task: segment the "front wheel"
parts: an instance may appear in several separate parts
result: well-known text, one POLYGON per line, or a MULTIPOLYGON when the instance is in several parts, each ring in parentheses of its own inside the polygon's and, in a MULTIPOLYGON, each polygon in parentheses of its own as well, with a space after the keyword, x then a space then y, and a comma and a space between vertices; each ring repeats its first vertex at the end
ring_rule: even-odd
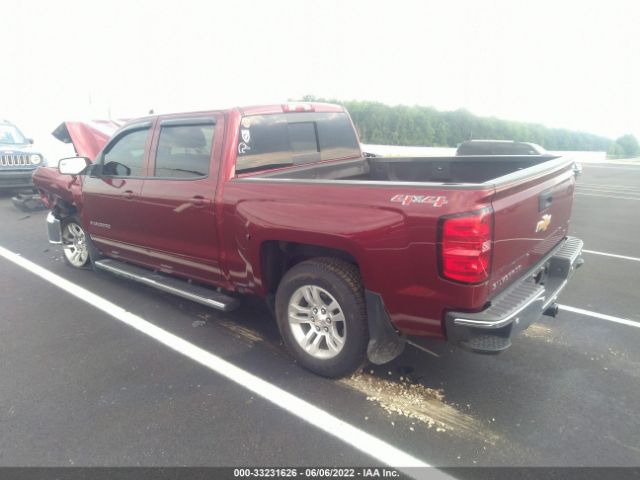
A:
POLYGON ((331 258, 320 258, 302 262, 291 268, 284 276, 278 288, 276 296, 276 314, 279 328, 286 346, 302 366, 320 375, 335 378, 351 374, 364 362, 369 338, 365 304, 362 286, 358 269, 353 265, 339 259, 331 258))
POLYGON ((62 226, 62 243, 65 262, 75 268, 85 268, 90 262, 87 235, 81 225, 79 220, 75 215, 64 220, 62 226))

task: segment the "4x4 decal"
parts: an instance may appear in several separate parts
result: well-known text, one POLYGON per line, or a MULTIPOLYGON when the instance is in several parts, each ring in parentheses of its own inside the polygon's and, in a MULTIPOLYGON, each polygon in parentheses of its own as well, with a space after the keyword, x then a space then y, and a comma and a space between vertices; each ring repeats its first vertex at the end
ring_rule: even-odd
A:
POLYGON ((448 203, 447 196, 428 196, 416 195, 398 194, 391 198, 391 202, 395 202, 400 203, 405 206, 415 203, 416 204, 429 204, 435 207, 440 207, 448 203))

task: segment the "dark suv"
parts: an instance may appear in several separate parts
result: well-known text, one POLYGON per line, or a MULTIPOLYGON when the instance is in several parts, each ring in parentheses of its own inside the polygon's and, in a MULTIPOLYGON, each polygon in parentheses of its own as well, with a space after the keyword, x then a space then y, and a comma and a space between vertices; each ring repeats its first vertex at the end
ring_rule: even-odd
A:
POLYGON ((33 145, 33 140, 24 136, 17 126, 5 120, 0 120, 0 189, 18 189, 33 188, 32 177, 33 171, 44 163, 44 158, 42 154, 34 150, 33 145))
MULTIPOLYGON (((456 156, 479 155, 540 155, 538 156, 550 155, 543 147, 534 143, 503 140, 471 140, 460 143, 456 151, 456 156)), ((576 178, 582 174, 582 163, 574 161, 572 165, 572 169, 576 178)))

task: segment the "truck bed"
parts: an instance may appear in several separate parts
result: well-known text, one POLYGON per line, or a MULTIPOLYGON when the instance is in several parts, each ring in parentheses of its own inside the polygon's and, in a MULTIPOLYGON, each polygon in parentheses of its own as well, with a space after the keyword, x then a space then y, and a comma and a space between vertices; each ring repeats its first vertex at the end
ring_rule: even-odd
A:
MULTIPOLYGON (((359 232, 369 230, 361 223, 367 221, 383 226, 375 239, 395 239, 393 231, 404 231, 406 235, 393 251, 379 247, 367 251, 369 262, 363 268, 372 291, 392 289, 403 292, 396 298, 385 297, 385 305, 392 310, 403 311, 402 315, 391 315, 395 325, 418 334, 411 319, 419 317, 439 318, 444 310, 426 311, 436 304, 452 309, 462 304, 467 311, 480 310, 519 277, 533 268, 567 236, 575 182, 570 158, 547 155, 521 156, 378 157, 352 159, 295 166, 268 172, 245 175, 228 184, 224 193, 230 197, 248 199, 241 207, 248 211, 252 205, 268 205, 268 215, 277 216, 280 229, 283 216, 291 219, 292 228, 308 232, 318 228, 320 217, 324 226, 342 221, 341 230, 344 237, 359 236, 359 232), (487 208, 492 212, 492 259, 488 281, 474 285, 463 285, 444 279, 438 271, 438 226, 443 218, 463 212, 477 212, 487 208), (426 285, 439 285, 429 294, 432 301, 441 292, 447 292, 435 302, 425 302, 404 293, 418 291, 426 285), (367 275, 370 266, 385 273, 367 275), (389 276, 401 270, 402 274, 387 283, 389 276), (415 252, 406 257, 402 252, 415 247, 415 252), (410 202, 394 200, 402 196, 412 198, 410 202), (394 216, 385 223, 379 220, 386 215, 394 216), (229 184, 240 190, 232 196, 229 184), (416 308, 410 312, 407 308, 410 304, 416 308), (414 203, 413 198, 427 200, 414 203)), ((263 213, 251 215, 255 224, 267 224, 263 213)), ((322 231, 314 233, 314 241, 324 235, 322 231)))
POLYGON ((324 164, 304 165, 259 175, 261 177, 284 179, 335 180, 387 182, 403 182, 469 184, 487 183, 516 172, 557 159, 557 156, 545 155, 536 156, 525 155, 521 156, 474 156, 428 157, 380 157, 364 158, 324 164))

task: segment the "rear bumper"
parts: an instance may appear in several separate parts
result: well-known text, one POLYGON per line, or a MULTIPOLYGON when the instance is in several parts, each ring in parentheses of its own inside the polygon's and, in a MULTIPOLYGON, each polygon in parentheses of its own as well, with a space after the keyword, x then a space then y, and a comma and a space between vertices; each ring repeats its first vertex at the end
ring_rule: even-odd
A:
POLYGON ((554 316, 557 309, 555 302, 573 274, 583 263, 581 253, 584 242, 574 237, 567 237, 546 256, 513 285, 492 299, 489 307, 480 312, 470 313, 450 311, 445 316, 445 326, 448 340, 464 348, 480 353, 498 353, 508 348, 511 344, 511 337, 516 333, 525 329, 545 314, 554 316))

